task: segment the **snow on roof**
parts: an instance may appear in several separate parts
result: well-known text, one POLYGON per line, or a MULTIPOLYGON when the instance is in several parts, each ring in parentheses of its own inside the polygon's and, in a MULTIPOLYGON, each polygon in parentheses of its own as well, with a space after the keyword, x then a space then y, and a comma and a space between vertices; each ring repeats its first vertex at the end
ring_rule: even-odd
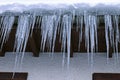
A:
POLYGON ((66 11, 66 10, 68 11, 75 10, 79 12, 81 11, 84 12, 84 10, 88 10, 88 12, 99 13, 103 14, 108 13, 110 13, 115 14, 113 13, 119 14, 120 12, 119 13, 120 9, 119 11, 120 8, 119 3, 120 5, 120 0, 48 0, 50 1, 46 0, 34 0, 36 1, 32 0, 10 0, 4 1, 6 0, 1 0, 0 3, 0 13, 9 12, 18 12, 23 13, 25 11, 30 11, 28 10, 32 11, 36 12, 36 11, 38 12, 40 10, 55 10, 60 9, 66 11))

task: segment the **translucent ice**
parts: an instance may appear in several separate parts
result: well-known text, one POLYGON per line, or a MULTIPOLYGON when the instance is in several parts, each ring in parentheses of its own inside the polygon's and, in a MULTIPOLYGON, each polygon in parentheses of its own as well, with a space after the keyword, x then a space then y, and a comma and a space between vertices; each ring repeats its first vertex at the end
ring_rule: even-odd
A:
POLYGON ((1 16, 0 25, 0 34, 1 32, 0 41, 1 45, 0 46, 0 51, 2 49, 4 42, 6 42, 9 37, 9 35, 13 26, 15 18, 16 17, 12 16, 7 15, 5 16, 1 16))

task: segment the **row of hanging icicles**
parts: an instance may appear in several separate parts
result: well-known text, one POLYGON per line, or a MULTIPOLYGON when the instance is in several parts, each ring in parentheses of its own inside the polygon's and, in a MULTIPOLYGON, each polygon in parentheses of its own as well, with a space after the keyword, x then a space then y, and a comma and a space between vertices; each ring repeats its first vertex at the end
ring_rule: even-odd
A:
MULTIPOLYGON (((21 64, 23 59, 26 46, 28 39, 32 33, 36 23, 38 24, 37 26, 41 31, 42 38, 41 42, 41 46, 40 48, 43 52, 45 48, 45 44, 47 44, 47 46, 51 51, 52 52, 51 55, 55 54, 54 53, 54 50, 57 33, 59 32, 61 44, 62 42, 61 50, 63 54, 63 64, 67 63, 68 66, 70 63, 70 54, 71 32, 71 28, 72 28, 74 23, 76 23, 76 30, 79 31, 79 49, 80 47, 80 43, 82 42, 82 38, 84 37, 85 39, 85 46, 87 50, 88 56, 88 62, 89 60, 90 64, 93 64, 93 60, 94 52, 97 51, 98 47, 98 33, 97 35, 98 26, 100 23, 101 18, 96 14, 88 14, 85 10, 83 15, 79 14, 75 15, 75 12, 62 14, 58 13, 59 14, 47 14, 40 16, 39 16, 34 13, 35 14, 31 14, 25 13, 17 16, 18 18, 17 22, 16 20, 16 16, 13 15, 8 13, 9 14, 1 15, 0 18, 0 35, 1 33, 0 40, 0 50, 2 50, 3 45, 8 39, 12 28, 15 22, 17 23, 17 30, 15 35, 14 52, 16 52, 15 65, 16 67, 20 65, 21 64), (65 56, 66 45, 67 43, 67 56, 65 56), (86 34, 83 36, 83 31, 86 34), (84 27, 84 31, 83 30, 84 27)), ((112 46, 117 60, 118 58, 118 45, 120 42, 119 20, 119 15, 114 15, 106 14, 101 16, 103 16, 103 21, 105 24, 105 35, 106 43, 107 57, 107 61, 109 58, 109 47, 112 46)))

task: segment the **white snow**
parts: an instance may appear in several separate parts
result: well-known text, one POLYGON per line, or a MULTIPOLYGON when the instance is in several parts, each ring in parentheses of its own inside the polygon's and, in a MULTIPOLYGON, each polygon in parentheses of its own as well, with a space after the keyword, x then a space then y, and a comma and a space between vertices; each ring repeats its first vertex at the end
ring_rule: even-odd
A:
POLYGON ((120 0, 34 0, 36 1, 32 0, 10 0, 4 1, 6 0, 0 0, 0 13, 2 13, 2 12, 10 10, 11 11, 17 11, 22 12, 22 11, 27 9, 28 10, 32 8, 42 8, 46 9, 53 8, 51 9, 58 8, 66 8, 68 6, 73 6, 75 8, 79 8, 79 6, 86 5, 86 7, 91 6, 91 7, 103 4, 102 6, 105 5, 115 6, 119 6, 120 2, 120 0))
POLYGON ((83 3, 93 6, 100 3, 108 5, 108 4, 112 5, 119 4, 120 2, 120 0, 34 0, 36 1, 32 0, 10 0, 4 1, 6 0, 0 0, 0 5, 3 5, 17 3, 27 5, 31 5, 40 3, 49 4, 72 4, 79 3, 83 3))
MULTIPOLYGON (((111 58, 109 64, 106 64, 106 60, 105 53, 97 53, 95 56, 94 61, 95 59, 93 71, 94 72, 90 73, 90 68, 87 61, 87 57, 86 53, 74 53, 74 57, 70 59, 72 60, 71 61, 69 71, 67 71, 66 67, 62 67, 61 62, 62 64, 62 54, 60 53, 55 53, 55 54, 54 58, 48 57, 50 56, 48 55, 52 53, 44 54, 41 53, 40 57, 36 57, 38 58, 32 56, 32 53, 25 53, 25 55, 22 66, 22 70, 17 69, 18 72, 28 72, 28 79, 26 80, 92 80, 92 73, 96 72, 109 73, 120 73, 120 64, 117 65, 117 67, 114 63, 114 58, 111 58)), ((13 71, 14 64, 14 60, 15 56, 14 54, 7 52, 9 53, 6 53, 5 57, 0 57, 0 71, 3 72, 9 72, 13 71)))

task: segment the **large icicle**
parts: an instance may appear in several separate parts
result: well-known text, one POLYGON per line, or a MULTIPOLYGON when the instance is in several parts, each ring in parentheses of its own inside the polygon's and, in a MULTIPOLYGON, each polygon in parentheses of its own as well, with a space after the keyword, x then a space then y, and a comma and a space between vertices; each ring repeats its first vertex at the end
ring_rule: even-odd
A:
POLYGON ((89 51, 90 53, 89 48, 90 44, 88 43, 90 43, 89 38, 89 32, 90 34, 89 27, 90 29, 89 22, 88 15, 86 11, 84 13, 84 18, 85 30, 85 46, 87 49, 88 59, 88 63, 90 59, 90 54, 89 51))
POLYGON ((67 65, 69 68, 70 60, 70 49, 71 45, 70 47, 71 41, 71 31, 72 19, 72 15, 65 14, 64 16, 63 14, 62 23, 62 27, 61 25, 62 29, 62 48, 64 52, 63 53, 63 62, 65 58, 66 42, 67 40, 67 65))
POLYGON ((91 67, 93 67, 93 63, 94 63, 93 59, 94 55, 93 53, 95 52, 95 48, 97 48, 94 46, 97 46, 97 21, 96 23, 97 17, 92 15, 90 20, 90 24, 88 25, 92 25, 90 27, 90 34, 91 48, 91 67))
MULTIPOLYGON (((18 24, 17 30, 15 38, 14 50, 16 53, 15 62, 14 71, 17 70, 15 69, 20 67, 21 69, 21 65, 23 60, 25 49, 27 44, 28 38, 30 34, 31 25, 30 27, 30 24, 32 23, 29 23, 31 19, 29 18, 32 16, 28 15, 21 15, 20 17, 19 15, 18 24)), ((14 79, 14 74, 13 77, 14 79)))
POLYGON ((96 15, 92 15, 85 13, 84 16, 85 30, 85 45, 87 48, 88 58, 88 62, 91 66, 92 69, 93 67, 93 58, 94 54, 92 53, 94 53, 96 48, 98 47, 96 47, 97 45, 97 23, 96 19, 97 21, 97 16, 96 15), (90 54, 90 52, 91 52, 91 53, 90 54))
POLYGON ((99 20, 98 22, 99 19, 97 15, 95 15, 93 20, 95 32, 95 42, 96 40, 95 45, 95 49, 97 53, 98 51, 98 30, 99 20))
POLYGON ((60 15, 56 15, 54 18, 54 24, 53 33, 53 37, 52 50, 52 54, 54 52, 55 44, 57 33, 58 27, 61 27, 59 25, 60 19, 60 15))
POLYGON ((97 21, 97 16, 93 16, 92 14, 91 19, 91 24, 90 22, 91 25, 90 30, 90 34, 91 38, 90 36, 91 40, 91 52, 94 52, 96 48, 95 46, 97 46, 97 23, 96 19, 97 21))
POLYGON ((77 31, 79 28, 79 42, 78 47, 78 51, 80 51, 80 44, 82 41, 83 29, 83 16, 78 15, 76 18, 77 27, 77 31))
POLYGON ((109 48, 114 45, 113 41, 114 43, 114 32, 112 24, 112 19, 111 15, 106 15, 104 16, 105 20, 105 36, 106 40, 107 52, 107 61, 108 63, 109 55, 109 48))
POLYGON ((0 27, 0 31, 1 35, 0 38, 0 42, 1 46, 0 44, 0 51, 2 48, 5 41, 6 43, 6 41, 9 37, 9 35, 13 26, 15 18, 14 16, 7 15, 5 16, 1 16, 0 27))
POLYGON ((116 60, 114 61, 118 63, 119 60, 117 59, 119 58, 118 55, 118 45, 120 37, 119 26, 119 17, 120 16, 116 15, 113 17, 115 28, 114 26, 115 30, 115 35, 116 33, 115 38, 115 54, 116 60))
POLYGON ((63 63, 62 63, 64 67, 65 62, 65 58, 66 46, 66 35, 67 37, 66 30, 67 32, 66 27, 65 21, 66 21, 64 17, 63 18, 62 22, 63 20, 61 28, 61 32, 60 36, 61 34, 61 39, 62 43, 61 50, 63 53, 63 63))
POLYGON ((67 16, 68 18, 67 17, 68 21, 66 26, 67 32, 67 63, 69 67, 70 61, 70 57, 71 45, 70 46, 71 42, 71 28, 72 22, 73 18, 72 20, 73 17, 71 15, 67 16))

